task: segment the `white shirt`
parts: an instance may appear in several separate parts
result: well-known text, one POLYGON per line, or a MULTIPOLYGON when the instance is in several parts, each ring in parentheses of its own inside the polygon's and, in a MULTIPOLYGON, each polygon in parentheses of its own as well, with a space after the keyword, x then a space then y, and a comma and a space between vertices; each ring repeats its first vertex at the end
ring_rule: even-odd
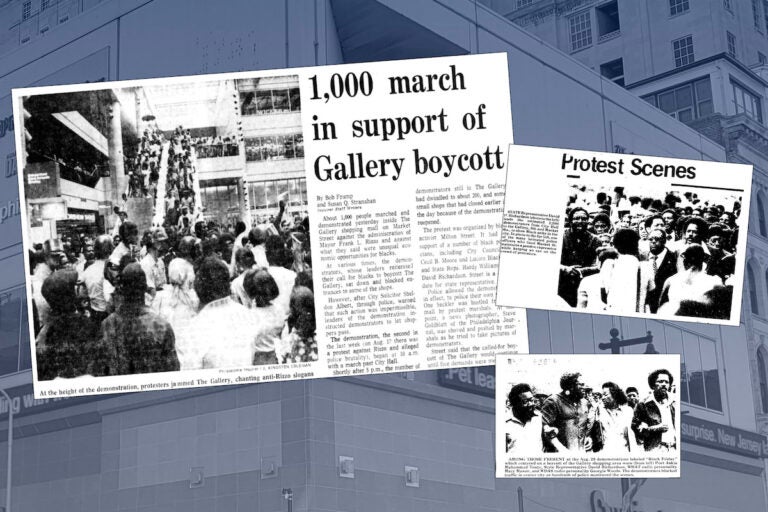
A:
POLYGON ((506 420, 506 449, 507 453, 517 456, 539 456, 544 452, 544 448, 542 438, 542 419, 537 411, 528 422, 524 424, 512 414, 510 419, 506 420))
POLYGON ((248 309, 232 300, 230 296, 208 303, 190 324, 189 343, 185 350, 189 355, 191 368, 213 368, 246 367, 252 366, 255 352, 255 341, 258 334, 254 328, 254 318, 248 309))
POLYGON ((87 290, 90 302, 90 307, 95 311, 105 312, 107 303, 104 293, 104 274, 105 260, 96 260, 86 269, 82 272, 82 278, 87 290))

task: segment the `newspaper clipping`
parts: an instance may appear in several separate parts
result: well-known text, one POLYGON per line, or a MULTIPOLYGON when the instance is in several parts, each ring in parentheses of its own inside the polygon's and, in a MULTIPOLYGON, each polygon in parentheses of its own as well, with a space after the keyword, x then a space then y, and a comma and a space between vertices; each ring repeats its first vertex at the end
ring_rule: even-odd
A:
POLYGON ((14 101, 24 241, 27 252, 29 313, 36 398, 190 387, 491 364, 498 353, 528 352, 525 311, 494 306, 508 140, 513 139, 506 55, 483 55, 14 90, 14 101))
POLYGON ((680 355, 515 355, 497 357, 496 442, 497 477, 542 478, 579 477, 583 478, 680 477, 680 416, 677 386, 686 386, 688 382, 680 382, 680 355))
POLYGON ((510 145, 508 171, 508 186, 502 228, 497 305, 513 306, 738 325, 740 314, 752 167, 745 165, 510 145))

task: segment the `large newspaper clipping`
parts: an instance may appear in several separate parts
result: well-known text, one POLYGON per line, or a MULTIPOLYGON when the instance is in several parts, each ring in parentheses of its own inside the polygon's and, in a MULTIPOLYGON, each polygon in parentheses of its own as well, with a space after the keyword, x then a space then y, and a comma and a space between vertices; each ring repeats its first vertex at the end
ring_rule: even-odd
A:
POLYGON ((522 355, 498 357, 496 372, 496 477, 543 478, 617 478, 680 477, 680 412, 678 391, 680 367, 680 355, 522 355))
POLYGON ((508 177, 502 233, 497 305, 737 325, 740 315, 752 170, 748 165, 511 145, 509 151, 508 177))
POLYGON ((23 236, 27 257, 30 330, 36 338, 32 351, 36 398, 244 383, 491 364, 498 353, 528 352, 524 311, 494 306, 507 148, 512 132, 506 55, 471 56, 14 90, 14 102, 21 185, 23 236))

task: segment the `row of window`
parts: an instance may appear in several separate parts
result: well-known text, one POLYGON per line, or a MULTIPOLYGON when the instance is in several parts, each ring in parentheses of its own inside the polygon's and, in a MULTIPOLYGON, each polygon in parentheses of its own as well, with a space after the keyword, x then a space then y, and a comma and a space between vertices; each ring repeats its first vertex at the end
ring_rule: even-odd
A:
POLYGON ((244 92, 240 92, 241 115, 247 116, 254 115, 261 115, 278 113, 297 112, 301 111, 301 100, 298 86, 291 88, 286 88, 266 90, 259 90, 244 92))
POLYGON ((285 159, 300 158, 304 158, 303 140, 303 136, 300 132, 295 134, 244 138, 245 148, 247 162, 248 161, 279 160, 285 159))
MULTIPOLYGON (((641 98, 682 122, 688 122, 712 114, 714 111, 711 86, 709 77, 706 77, 651 94, 641 98)), ((761 98, 736 81, 731 80, 731 86, 732 100, 735 113, 743 113, 759 123, 763 122, 761 98)))

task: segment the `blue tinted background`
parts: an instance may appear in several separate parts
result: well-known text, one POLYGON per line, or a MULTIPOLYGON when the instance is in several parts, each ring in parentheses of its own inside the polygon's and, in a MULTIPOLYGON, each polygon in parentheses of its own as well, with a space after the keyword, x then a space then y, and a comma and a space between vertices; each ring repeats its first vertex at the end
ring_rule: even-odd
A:
MULTIPOLYGON (((81 398, 48 403, 31 401, 31 377, 18 215, 0 223, 0 386, 11 391, 18 416, 14 431, 13 510, 272 511, 289 509, 281 490, 291 489, 294 510, 465 510, 586 511, 621 505, 622 482, 618 480, 500 480, 494 478, 494 412, 488 386, 459 384, 444 372, 426 372, 133 395, 99 399, 81 398), (418 468, 419 487, 406 486, 405 466, 418 468)), ((580 58, 599 71, 599 62, 568 50, 567 17, 583 8, 598 22, 591 2, 576 1, 524 18, 525 31, 500 15, 514 2, 486 2, 494 8, 466 0, 357 0, 193 1, 65 0, 29 3, 17 0, 0 3, 0 121, 11 117, 10 88, 17 87, 490 52, 508 53, 515 139, 517 143, 719 160, 761 160, 763 153, 734 150, 733 138, 700 134, 576 61, 580 58), (564 40, 565 53, 530 35, 526 29, 554 44, 564 40), (554 14, 562 17, 561 25, 547 25, 554 14)), ((681 390, 685 422, 741 436, 758 435, 767 421, 760 391, 765 378, 756 363, 768 326, 760 258, 766 242, 757 222, 749 241, 755 298, 743 312, 744 324, 736 328, 538 311, 528 311, 531 353, 595 353, 615 326, 626 339, 652 332, 657 351, 682 354, 687 378, 681 390)), ((635 496, 635 510, 740 511, 766 510, 765 460, 721 443, 694 442, 684 435, 682 479, 648 481, 635 496)), ((12 131, 0 136, 0 208, 18 196, 12 131)), ((654 36, 631 31, 643 17, 624 0, 623 52, 641 61, 654 36)), ((696 2, 690 16, 670 20, 680 34, 710 29, 714 16, 696 2)), ((711 73, 716 84, 715 72, 693 67, 684 78, 662 77, 659 85, 641 85, 644 94, 711 73)), ((714 111, 762 136, 761 127, 729 111, 729 100, 720 98, 714 111)), ((754 73, 725 56, 714 64, 732 68, 758 83, 754 73)), ((631 68, 626 62, 627 83, 662 71, 631 68)), ((752 18, 746 2, 740 2, 734 18, 751 27, 752 18)), ((0 462, 8 449, 0 442, 0 462)))

